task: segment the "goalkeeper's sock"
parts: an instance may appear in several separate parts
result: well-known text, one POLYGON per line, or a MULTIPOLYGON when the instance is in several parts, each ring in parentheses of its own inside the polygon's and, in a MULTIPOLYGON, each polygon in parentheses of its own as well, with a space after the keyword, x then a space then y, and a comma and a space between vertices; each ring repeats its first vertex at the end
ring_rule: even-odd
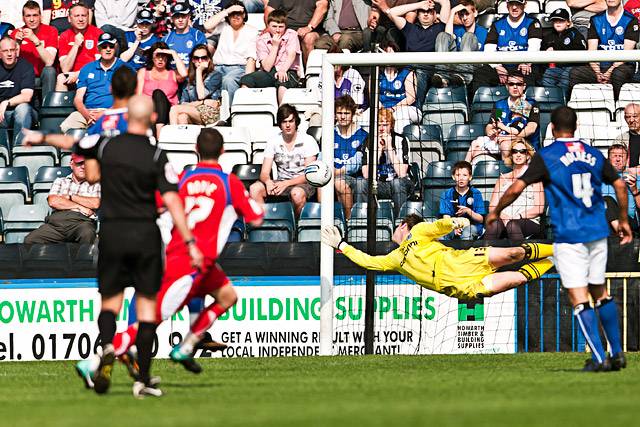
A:
POLYGON ((549 244, 535 243, 524 243, 520 246, 525 250, 524 260, 534 260, 541 259, 553 256, 553 245, 549 244))
POLYGON ((606 338, 610 345, 612 356, 615 356, 623 352, 622 351, 619 322, 618 317, 618 309, 612 297, 609 297, 596 303, 596 309, 605 333, 606 338))
POLYGON ((152 354, 152 350, 157 324, 146 322, 140 322, 136 340, 136 346, 138 350, 138 354, 139 376, 138 380, 147 384, 149 383, 150 375, 150 369, 152 354))
POLYGON ((103 347, 107 344, 111 344, 113 340, 116 330, 116 316, 114 312, 104 310, 101 311, 97 320, 101 340, 103 347))
POLYGON ((603 363, 607 357, 598 330, 598 320, 595 311, 587 301, 576 305, 574 308, 574 316, 575 316, 580 329, 583 334, 592 353, 592 359, 598 363, 603 363))
POLYGON ((554 265, 551 260, 547 258, 540 260, 522 265, 518 270, 518 272, 522 273, 528 281, 538 279, 554 265))
POLYGON ((120 356, 125 353, 135 343, 137 334, 138 327, 137 323, 130 325, 124 332, 116 333, 113 339, 113 344, 116 356, 120 356))

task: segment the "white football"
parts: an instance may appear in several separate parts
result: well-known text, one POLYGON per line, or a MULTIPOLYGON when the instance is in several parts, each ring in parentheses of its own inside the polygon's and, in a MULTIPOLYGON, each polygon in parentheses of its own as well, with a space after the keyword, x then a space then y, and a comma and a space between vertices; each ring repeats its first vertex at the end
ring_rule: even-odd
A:
POLYGON ((330 167, 322 160, 316 160, 305 167, 304 171, 307 182, 311 185, 315 187, 323 187, 330 181, 332 172, 330 167))

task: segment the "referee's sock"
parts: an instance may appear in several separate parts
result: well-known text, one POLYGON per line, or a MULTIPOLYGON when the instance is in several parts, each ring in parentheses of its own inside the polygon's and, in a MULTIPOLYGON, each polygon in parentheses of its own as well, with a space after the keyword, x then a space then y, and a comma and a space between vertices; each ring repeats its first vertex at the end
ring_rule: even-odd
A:
POLYGON ((607 297, 607 298, 596 303, 596 310, 600 319, 600 323, 601 323, 605 332, 606 338, 611 348, 612 356, 616 356, 622 352, 620 330, 617 307, 612 297, 607 297))
POLYGON ((97 321, 101 340, 103 347, 108 344, 112 344, 113 340, 116 330, 116 314, 111 311, 107 311, 103 310, 100 313, 97 321))
POLYGON ((152 354, 152 349, 157 325, 154 323, 144 322, 140 322, 137 334, 136 343, 138 354, 139 376, 137 380, 149 385, 151 360, 152 354))
POLYGON ((521 266, 518 270, 518 272, 522 273, 528 281, 534 280, 539 278, 553 266, 553 264, 551 260, 547 258, 528 263, 521 266))
POLYGON ((583 334, 592 353, 592 359, 598 363, 603 363, 607 357, 599 334, 598 325, 598 320, 594 309, 590 305, 588 301, 574 306, 574 316, 575 316, 580 329, 583 334))
POLYGON ((532 260, 541 259, 553 256, 553 245, 549 244, 535 243, 524 243, 520 245, 525 251, 524 260, 532 260))

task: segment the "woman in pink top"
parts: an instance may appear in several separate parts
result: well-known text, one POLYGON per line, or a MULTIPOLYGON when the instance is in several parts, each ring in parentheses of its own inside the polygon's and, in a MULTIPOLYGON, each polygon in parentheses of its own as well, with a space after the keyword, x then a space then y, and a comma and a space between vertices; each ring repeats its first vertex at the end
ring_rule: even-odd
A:
POLYGON ((178 85, 187 77, 187 70, 184 64, 178 55, 175 50, 170 50, 165 42, 157 42, 152 45, 146 53, 147 57, 146 66, 140 69, 137 74, 137 94, 143 94, 152 97, 158 117, 156 124, 156 135, 159 135, 160 130, 165 124, 169 123, 169 112, 172 106, 178 104, 178 85), (172 69, 170 63, 173 58, 176 70, 172 69))

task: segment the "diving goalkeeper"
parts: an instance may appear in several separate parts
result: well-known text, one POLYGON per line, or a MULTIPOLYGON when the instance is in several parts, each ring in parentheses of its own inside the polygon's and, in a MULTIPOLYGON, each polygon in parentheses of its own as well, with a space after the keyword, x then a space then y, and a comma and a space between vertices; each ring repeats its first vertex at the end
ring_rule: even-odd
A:
POLYGON ((428 224, 419 215, 411 214, 406 216, 394 232, 392 239, 400 247, 386 255, 371 256, 353 247, 343 240, 337 226, 324 227, 321 234, 324 243, 338 249, 353 262, 369 270, 395 271, 407 277, 423 287, 448 296, 464 300, 489 297, 524 284, 531 280, 539 278, 554 265, 548 257, 553 256, 553 246, 548 244, 525 243, 518 247, 499 248, 495 247, 480 247, 463 250, 455 250, 436 240, 454 230, 469 226, 468 218, 444 218, 428 224), (495 272, 498 268, 522 261, 530 261, 523 265, 516 271, 495 272))

